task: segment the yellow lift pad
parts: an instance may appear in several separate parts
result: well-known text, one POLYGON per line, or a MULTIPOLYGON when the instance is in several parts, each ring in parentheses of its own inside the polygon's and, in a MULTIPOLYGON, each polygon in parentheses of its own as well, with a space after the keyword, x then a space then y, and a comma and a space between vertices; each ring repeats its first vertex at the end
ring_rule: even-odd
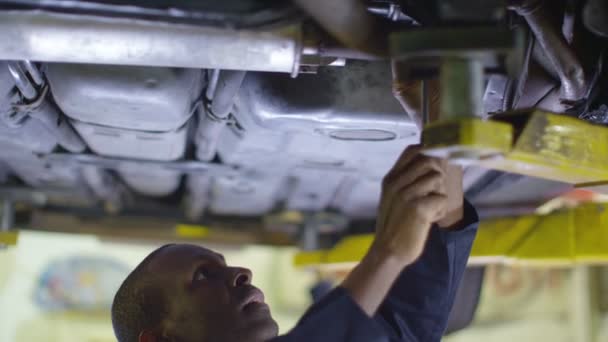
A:
POLYGON ((537 111, 530 114, 519 136, 514 137, 514 146, 504 159, 482 161, 481 165, 500 170, 571 183, 588 183, 608 180, 608 128, 592 124, 582 120, 567 116, 537 111))
POLYGON ((175 231, 176 235, 180 238, 193 239, 202 239, 208 237, 210 233, 210 229, 206 226, 194 225, 180 224, 176 226, 175 231))
MULTIPOLYGON (((545 265, 567 265, 575 263, 608 263, 608 205, 600 204, 586 204, 576 208, 557 212, 547 215, 532 215, 510 218, 493 219, 481 222, 479 230, 471 252, 470 262, 480 264, 510 262, 545 265)), ((299 267, 345 264, 351 264, 360 261, 369 248, 373 240, 373 234, 346 237, 330 250, 298 253, 295 257, 294 264, 299 267)))
POLYGON ((439 121, 426 125, 422 133, 422 142, 425 147, 425 154, 431 155, 444 158, 464 158, 468 157, 477 158, 485 158, 497 155, 503 155, 509 152, 512 145, 513 129, 510 124, 496 121, 484 121, 478 118, 462 118, 444 121, 439 121))
POLYGON ((19 232, 14 230, 10 230, 12 231, 4 232, 0 232, 0 246, 14 246, 17 244, 18 240, 19 232))
POLYGON ((428 154, 455 159, 462 159, 488 168, 576 184, 583 183, 603 183, 608 181, 608 128, 571 117, 539 111, 519 112, 494 116, 490 121, 468 118, 432 123, 423 130, 423 141, 428 154))

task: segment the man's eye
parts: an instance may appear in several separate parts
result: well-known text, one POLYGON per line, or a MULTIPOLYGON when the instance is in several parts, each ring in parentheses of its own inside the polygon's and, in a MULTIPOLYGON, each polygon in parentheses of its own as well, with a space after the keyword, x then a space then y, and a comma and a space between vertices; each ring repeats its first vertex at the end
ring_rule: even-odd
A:
POLYGON ((203 267, 199 267, 195 272, 193 279, 193 281, 197 282, 209 279, 211 275, 210 271, 207 268, 203 267))

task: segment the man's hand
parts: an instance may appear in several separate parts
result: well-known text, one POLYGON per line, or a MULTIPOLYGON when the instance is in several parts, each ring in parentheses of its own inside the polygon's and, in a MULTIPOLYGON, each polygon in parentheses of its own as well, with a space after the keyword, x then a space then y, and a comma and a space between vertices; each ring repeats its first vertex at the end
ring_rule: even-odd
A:
POLYGON ((443 218, 436 222, 440 228, 451 229, 459 227, 459 223, 463 220, 464 212, 463 206, 464 202, 463 181, 463 168, 457 165, 447 164, 446 169, 445 178, 447 194, 447 204, 446 213, 443 218))
POLYGON ((353 298, 370 317, 374 314, 403 268, 412 263, 422 254, 432 223, 438 223, 441 227, 450 228, 462 219, 463 206, 462 183, 462 173, 458 167, 448 165, 446 161, 421 155, 421 146, 411 146, 403 153, 384 180, 374 242, 362 261, 343 282, 342 286, 348 290, 353 298))
POLYGON ((413 147, 407 149, 384 179, 381 199, 376 229, 376 237, 373 248, 395 257, 405 265, 412 263, 422 252, 430 228, 433 223, 443 218, 447 210, 447 189, 445 181, 445 166, 443 161, 422 156, 419 147, 413 147))
POLYGON ((448 165, 446 161, 421 155, 421 146, 415 146, 407 149, 401 156, 393 168, 384 179, 379 214, 377 219, 376 236, 373 248, 396 257, 406 265, 413 262, 422 252, 430 228, 433 223, 437 223, 443 227, 451 227, 462 219, 462 173, 459 167, 448 165))

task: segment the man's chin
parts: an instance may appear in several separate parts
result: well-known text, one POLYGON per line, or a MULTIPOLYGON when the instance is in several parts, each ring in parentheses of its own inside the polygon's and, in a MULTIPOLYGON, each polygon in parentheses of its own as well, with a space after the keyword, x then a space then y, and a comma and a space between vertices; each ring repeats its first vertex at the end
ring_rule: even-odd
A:
POLYGON ((278 325, 274 319, 270 318, 268 324, 268 337, 265 339, 270 339, 275 337, 278 336, 279 329, 278 325))
POLYGON ((278 325, 275 320, 271 316, 269 312, 265 315, 258 315, 255 317, 248 318, 247 327, 247 335, 251 338, 256 341, 265 341, 273 338, 278 335, 278 325))

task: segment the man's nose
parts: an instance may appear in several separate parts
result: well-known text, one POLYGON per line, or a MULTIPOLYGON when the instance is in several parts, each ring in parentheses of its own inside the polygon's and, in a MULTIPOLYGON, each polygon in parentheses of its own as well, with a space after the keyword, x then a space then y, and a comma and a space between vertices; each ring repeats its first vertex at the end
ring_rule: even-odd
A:
POLYGON ((238 287, 251 284, 252 274, 251 270, 245 268, 237 267, 231 267, 231 273, 230 282, 229 286, 238 287))

